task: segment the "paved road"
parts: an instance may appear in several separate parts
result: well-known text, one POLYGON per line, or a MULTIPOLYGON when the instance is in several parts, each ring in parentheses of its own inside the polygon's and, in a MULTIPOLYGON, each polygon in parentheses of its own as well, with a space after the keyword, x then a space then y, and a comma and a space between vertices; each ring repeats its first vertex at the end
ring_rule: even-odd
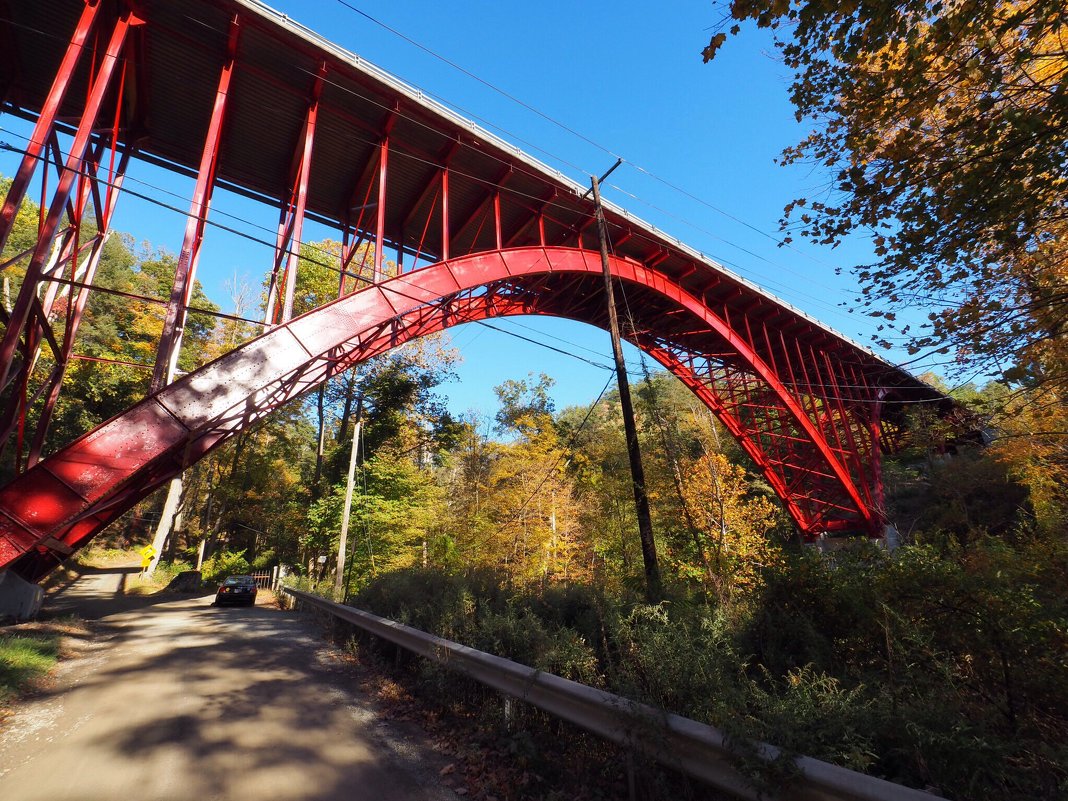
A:
POLYGON ((61 663, 53 689, 21 706, 0 731, 0 798, 15 801, 165 801, 270 799, 274 801, 390 801, 402 799, 438 801, 457 797, 439 782, 438 769, 445 763, 412 735, 377 717, 361 703, 360 690, 303 616, 266 607, 213 609, 211 596, 131 598, 122 593, 129 570, 89 573, 46 604, 46 608, 79 608, 85 617, 100 615, 93 636, 79 646, 77 657, 61 663))

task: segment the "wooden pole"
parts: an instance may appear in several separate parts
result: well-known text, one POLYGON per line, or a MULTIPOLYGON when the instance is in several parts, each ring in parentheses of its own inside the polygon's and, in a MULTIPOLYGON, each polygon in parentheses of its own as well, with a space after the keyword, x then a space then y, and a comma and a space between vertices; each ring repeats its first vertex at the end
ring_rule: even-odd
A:
POLYGON ((592 190, 596 212, 596 220, 605 285, 610 331, 626 439, 632 477, 632 484, 646 580, 646 594, 648 602, 655 603, 662 599, 662 588, 645 479, 625 363, 622 349, 608 254, 607 230, 599 190, 599 180, 592 176, 592 190))
POLYGON ((335 600, 341 600, 344 594, 343 589, 345 574, 345 564, 348 532, 352 500, 354 489, 354 477, 357 460, 359 441, 362 425, 362 404, 363 398, 361 393, 357 407, 347 478, 340 534, 335 577, 334 594, 335 600))

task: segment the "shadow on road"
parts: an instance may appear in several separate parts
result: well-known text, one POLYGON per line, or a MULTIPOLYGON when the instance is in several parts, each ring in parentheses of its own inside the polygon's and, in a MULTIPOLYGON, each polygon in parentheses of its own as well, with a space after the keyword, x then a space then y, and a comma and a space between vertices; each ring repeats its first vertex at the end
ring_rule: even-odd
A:
POLYGON ((313 801, 433 801, 454 796, 441 783, 438 770, 445 763, 425 745, 408 744, 395 728, 366 708, 348 666, 320 638, 313 622, 300 614, 269 607, 214 608, 211 596, 161 592, 150 596, 130 594, 139 565, 100 568, 82 567, 76 581, 66 583, 46 599, 47 616, 74 614, 93 622, 75 657, 65 663, 65 675, 41 690, 0 736, 0 797, 32 801, 111 801, 118 796, 162 800, 261 798, 313 801), (86 765, 81 771, 56 771, 55 765, 86 765))
POLYGON ((164 590, 150 595, 132 592, 132 579, 141 573, 139 564, 119 566, 97 567, 77 565, 70 568, 75 573, 46 595, 41 614, 42 619, 73 615, 89 620, 98 620, 114 614, 146 608, 192 596, 205 596, 208 592, 194 593, 175 593, 164 590))

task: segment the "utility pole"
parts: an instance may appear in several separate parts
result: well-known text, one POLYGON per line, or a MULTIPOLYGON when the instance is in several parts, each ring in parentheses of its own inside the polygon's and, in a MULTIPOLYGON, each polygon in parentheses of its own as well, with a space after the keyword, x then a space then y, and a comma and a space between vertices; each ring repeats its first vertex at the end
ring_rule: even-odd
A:
POLYGON ((345 570, 347 539, 354 486, 355 467, 357 462, 359 441, 362 427, 362 409, 363 399, 362 391, 357 403, 355 423, 347 475, 347 479, 340 533, 336 570, 335 575, 334 596, 335 602, 343 597, 343 586, 345 570))
POLYGON ((647 600, 652 603, 660 602, 662 595, 662 588, 645 479, 620 336, 608 251, 607 230, 599 189, 599 180, 594 176, 591 180, 600 250, 605 286, 610 331, 631 473, 636 512, 645 573, 647 600))

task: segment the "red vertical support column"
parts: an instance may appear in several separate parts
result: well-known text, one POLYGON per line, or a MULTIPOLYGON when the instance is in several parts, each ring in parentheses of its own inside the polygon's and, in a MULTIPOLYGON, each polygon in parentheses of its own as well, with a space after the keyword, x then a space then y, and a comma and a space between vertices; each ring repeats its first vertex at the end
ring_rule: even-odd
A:
MULTIPOLYGON (((82 175, 78 178, 77 191, 72 191, 73 199, 68 200, 66 212, 70 224, 57 232, 47 263, 42 267, 41 282, 46 284, 44 294, 40 304, 34 303, 35 314, 27 323, 25 335, 21 344, 25 356, 16 380, 27 382, 39 357, 42 336, 50 342, 54 340, 54 335, 50 330, 55 299, 59 291, 59 283, 48 279, 60 276, 67 261, 72 262, 71 277, 75 277, 75 265, 83 247, 80 241, 85 206, 91 194, 95 202, 99 195, 91 190, 95 187, 95 176, 104 147, 102 140, 96 148, 90 147, 81 167, 82 175)), ((54 131, 50 135, 49 148, 53 153, 57 172, 62 176, 63 166, 58 140, 54 131)), ((40 212, 39 229, 43 225, 45 201, 43 197, 40 212)), ((42 179, 42 195, 46 198, 47 169, 42 179)), ((59 353, 54 351, 56 359, 60 358, 59 353)))
MULTIPOLYGON (((116 170, 115 154, 124 102, 128 62, 124 60, 115 97, 115 108, 110 132, 100 132, 96 146, 85 144, 85 153, 78 167, 78 187, 74 201, 69 197, 74 187, 69 187, 64 210, 71 224, 60 233, 54 229, 50 234, 54 242, 47 261, 41 265, 36 282, 47 284, 43 298, 32 296, 30 311, 17 345, 22 357, 13 379, 18 383, 13 395, 14 402, 5 409, 0 424, 0 451, 5 448, 11 432, 17 428, 15 470, 21 470, 28 409, 43 398, 33 431, 26 467, 32 467, 39 458, 84 309, 89 286, 94 277, 128 159, 128 151, 124 153, 116 170), (47 342, 54 357, 54 367, 30 397, 28 390, 31 377, 37 365, 42 342, 47 342), (64 305, 65 325, 61 344, 52 325, 57 316, 55 302, 60 293, 63 269, 70 262, 70 284, 62 289, 62 295, 76 299, 64 305), (93 200, 97 232, 86 244, 80 242, 84 212, 90 196, 93 200), (102 202, 99 176, 109 144, 111 148, 104 182, 108 188, 102 202), (83 264, 79 260, 83 250, 89 250, 89 256, 83 264)), ((64 165, 55 129, 47 133, 47 147, 52 151, 61 180, 70 167, 64 165)), ((42 207, 38 236, 44 237, 49 216, 44 214, 47 172, 42 184, 42 207)), ((93 96, 94 86, 90 80, 89 96, 93 96)))
POLYGON ((282 321, 287 321, 292 318, 299 257, 299 250, 302 239, 302 229, 306 206, 310 174, 311 159, 318 114, 318 88, 315 99, 308 109, 300 170, 300 179, 297 194, 297 202, 287 265, 282 321))
POLYGON ((105 94, 111 84, 130 26, 143 24, 132 12, 128 12, 116 21, 108 46, 93 84, 60 178, 43 224, 39 230, 37 243, 0 345, 0 387, 5 386, 11 373, 14 354, 37 300, 37 289, 48 254, 67 205, 74 180, 80 173, 80 167, 105 94))
POLYGON ((268 282, 267 299, 264 315, 264 330, 266 331, 277 322, 278 295, 280 290, 279 277, 283 270, 282 263, 285 259, 287 254, 286 244, 289 235, 288 220, 291 206, 287 204, 282 206, 280 213, 280 219, 276 236, 275 255, 270 278, 268 282))
POLYGON ((387 132, 380 145, 378 191, 374 270, 373 280, 376 284, 381 281, 383 276, 382 268, 385 234, 386 195, 388 167, 389 136, 387 132))
MULTIPOLYGON (((338 297, 344 297, 346 280, 348 276, 353 258, 364 241, 363 237, 358 235, 354 236, 351 228, 347 224, 343 231, 342 244, 340 258, 339 281, 338 297)), ((357 278, 353 291, 360 288, 360 282, 357 278)))
POLYGON ((265 319, 267 325, 288 321, 292 316, 300 248, 310 175, 311 160, 319 107, 319 99, 325 72, 324 64, 317 77, 304 123, 290 198, 281 210, 274 266, 268 292, 268 304, 265 319), (278 293, 282 294, 281 314, 279 319, 277 300, 278 293), (279 272, 283 274, 279 282, 279 272))
POLYGON ((339 261, 338 290, 338 298, 345 296, 346 275, 350 261, 359 241, 353 242, 348 210, 346 210, 343 220, 342 229, 342 237, 339 261))
POLYGON ((843 454, 843 461, 852 460, 859 485, 864 492, 870 520, 872 516, 872 505, 871 488, 865 480, 866 476, 863 467, 863 459, 855 437, 850 415, 846 407, 846 399, 838 379, 838 371, 832 363, 825 349, 821 351, 826 369, 826 381, 833 393, 837 412, 838 423, 835 424, 833 415, 831 421, 834 427, 835 437, 843 454))
MULTIPOLYGON (((360 178, 355 185, 349 203, 342 216, 343 227, 339 279, 339 298, 345 293, 345 281, 355 255, 366 240, 363 224, 366 211, 374 205, 369 203, 373 187, 372 175, 374 167, 373 163, 369 162, 360 178), (364 184, 368 186, 361 200, 358 188, 364 184), (359 211, 355 224, 351 221, 352 213, 355 209, 359 211)), ((365 250, 363 259, 360 264, 353 291, 358 290, 366 279, 363 274, 367 254, 365 250)))
POLYGON ((873 511, 874 524, 870 536, 886 536, 889 523, 886 507, 881 461, 882 457, 881 441, 882 437, 881 414, 886 392, 885 388, 872 388, 862 370, 858 371, 850 364, 849 373, 856 396, 855 408, 862 409, 859 428, 866 436, 863 444, 868 450, 867 455, 858 451, 858 455, 867 474, 873 511))
POLYGON ((197 265, 216 177, 221 141, 221 136, 227 108, 239 28, 238 17, 231 20, 228 54, 220 75, 212 113, 206 135, 182 245, 152 376, 150 392, 155 393, 172 381, 176 368, 189 304, 193 290, 197 265))
POLYGON ((854 465, 859 489, 865 493, 860 511, 870 530, 874 531, 878 526, 878 516, 872 509, 871 487, 865 485, 861 461, 836 370, 832 364, 825 349, 820 350, 825 370, 820 371, 820 360, 814 347, 810 344, 809 351, 817 378, 824 390, 823 396, 827 412, 827 424, 833 433, 839 454, 840 462, 846 466, 851 459, 854 465))
MULTIPOLYGON (((189 304, 194 286, 195 274, 217 172, 223 128, 225 121, 240 29, 240 17, 234 16, 230 22, 227 56, 220 73, 215 99, 198 169, 197 180, 187 220, 186 229, 153 373, 150 392, 155 393, 172 381, 177 367, 189 304)), ((179 508, 182 490, 181 477, 171 480, 153 543, 156 554, 149 565, 149 572, 153 571, 162 553, 179 508)))
MULTIPOLYGON (((26 329, 18 347, 21 358, 11 378, 16 385, 10 394, 10 401, 0 412, 0 454, 5 451, 12 433, 17 431, 14 466, 16 472, 21 472, 24 440, 28 410, 37 403, 48 386, 43 383, 34 394, 29 394, 29 382, 39 357, 41 341, 45 336, 46 327, 50 328, 51 312, 59 284, 51 281, 47 286, 40 306, 34 305, 40 311, 27 321, 26 329)), ((82 248, 78 241, 82 210, 89 196, 88 183, 84 178, 79 181, 77 199, 68 205, 67 213, 71 223, 58 233, 48 263, 42 270, 42 280, 61 272, 66 262, 77 258, 82 248)), ((41 183, 42 189, 41 211, 38 226, 43 226, 47 198, 48 160, 47 156, 41 183)), ((53 130, 49 137, 48 149, 57 159, 56 168, 61 173, 63 168, 53 130)), ((7 262, 5 266, 34 251, 32 247, 7 262)), ((1 309, 0 319, 7 323, 7 314, 1 309)), ((61 349, 57 349, 54 356, 59 364, 61 349)), ((49 330, 50 343, 55 335, 49 330)))
POLYGON ((450 225, 449 202, 449 169, 446 165, 441 171, 442 207, 441 230, 441 260, 446 261, 450 258, 450 225))
POLYGON ((815 349, 810 343, 808 350, 812 365, 813 372, 822 391, 820 396, 822 400, 825 420, 825 432, 829 429, 834 438, 834 444, 840 457, 850 450, 842 436, 842 429, 846 423, 842 407, 840 394, 834 382, 833 370, 826 360, 826 352, 821 348, 819 357, 815 349), (821 355, 825 362, 826 372, 822 371, 820 367, 821 355), (841 423, 835 421, 837 416, 841 423))
POLYGON ((0 252, 4 248, 11 231, 15 217, 44 148, 52 132, 57 112, 62 103, 81 55, 86 50, 85 43, 101 4, 98 0, 86 0, 85 5, 32 132, 24 156, 13 180, 0 214, 0 252))
POLYGON ((499 250, 503 249, 502 225, 501 216, 501 205, 500 188, 495 190, 493 199, 494 207, 495 234, 496 248, 499 250))
MULTIPOLYGON (((816 391, 820 388, 813 384, 808 371, 799 341, 795 339, 794 344, 800 370, 806 389, 806 394, 809 399, 809 406, 811 410, 811 419, 824 430, 824 423, 820 409, 820 405, 824 396, 816 391)), ((796 382, 796 377, 791 368, 791 374, 796 382)), ((785 349, 785 338, 782 343, 785 349)), ((789 358, 789 352, 786 357, 789 358)))
MULTIPOLYGON (((881 461, 882 457, 881 438, 881 415, 886 392, 884 388, 879 388, 872 399, 872 411, 869 420, 869 428, 871 439, 870 467, 872 478, 873 501, 876 507, 877 517, 885 528, 888 521, 885 498, 881 461)), ((876 535, 886 535, 885 530, 876 535)))

